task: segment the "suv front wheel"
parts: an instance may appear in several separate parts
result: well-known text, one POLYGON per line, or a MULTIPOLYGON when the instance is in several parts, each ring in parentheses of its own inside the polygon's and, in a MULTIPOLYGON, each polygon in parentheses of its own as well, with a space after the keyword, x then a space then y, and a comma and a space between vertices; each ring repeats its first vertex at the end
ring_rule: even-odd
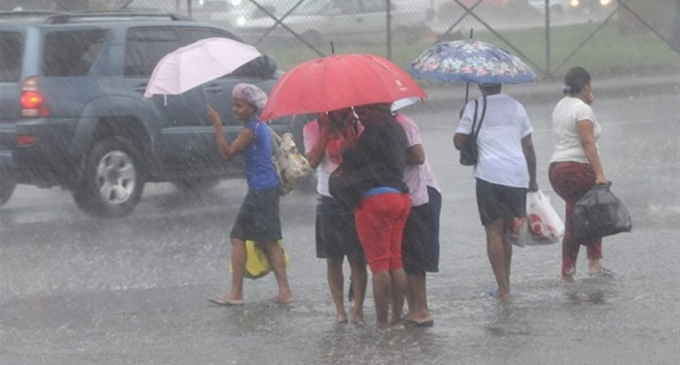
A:
POLYGON ((73 193, 74 199, 79 206, 88 212, 107 217, 120 217, 129 214, 139 202, 144 184, 142 172, 139 165, 136 151, 129 141, 121 137, 109 137, 95 143, 86 161, 79 186, 73 193))

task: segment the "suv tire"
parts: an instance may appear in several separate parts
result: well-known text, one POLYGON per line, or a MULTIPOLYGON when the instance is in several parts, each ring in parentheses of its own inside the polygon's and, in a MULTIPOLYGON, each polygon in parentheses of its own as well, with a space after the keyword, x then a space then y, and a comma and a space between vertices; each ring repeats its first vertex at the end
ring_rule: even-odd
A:
POLYGON ((3 206, 11 197, 16 187, 16 183, 13 177, 7 172, 3 172, 0 178, 0 206, 3 206))
POLYGON ((105 217, 120 217, 129 214, 139 202, 144 184, 143 173, 140 167, 138 155, 132 144, 127 140, 121 137, 108 137, 95 143, 85 163, 79 186, 73 193, 75 202, 84 210, 105 217))

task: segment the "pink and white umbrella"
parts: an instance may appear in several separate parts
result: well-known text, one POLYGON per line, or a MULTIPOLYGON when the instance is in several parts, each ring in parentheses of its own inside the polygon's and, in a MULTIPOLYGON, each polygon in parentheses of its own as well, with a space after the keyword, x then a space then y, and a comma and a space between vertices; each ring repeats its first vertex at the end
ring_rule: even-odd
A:
POLYGON ((241 66, 262 55, 252 46, 226 38, 207 38, 178 49, 162 58, 155 67, 143 96, 149 98, 155 95, 173 95, 180 94, 195 87, 233 72, 241 66))

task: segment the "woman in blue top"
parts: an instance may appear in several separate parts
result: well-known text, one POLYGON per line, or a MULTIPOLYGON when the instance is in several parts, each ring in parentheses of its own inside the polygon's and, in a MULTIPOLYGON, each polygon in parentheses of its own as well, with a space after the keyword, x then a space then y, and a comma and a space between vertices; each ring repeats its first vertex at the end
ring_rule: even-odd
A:
POLYGON ((276 278, 279 291, 274 300, 279 303, 289 303, 293 301, 293 296, 288 283, 284 261, 284 252, 276 242, 282 238, 279 210, 279 180, 271 158, 273 154, 271 136, 266 124, 258 120, 256 113, 266 103, 267 95, 255 85, 241 83, 236 85, 232 91, 232 111, 236 119, 244 123, 244 128, 232 143, 227 140, 223 132, 220 116, 212 107, 208 106, 208 119, 215 128, 217 143, 222 157, 227 160, 242 152, 245 154, 245 173, 248 186, 248 192, 241 207, 230 235, 232 245, 231 260, 233 269, 231 289, 221 297, 209 298, 210 302, 222 305, 243 305, 243 280, 247 256, 245 244, 245 240, 252 240, 264 249, 276 278))

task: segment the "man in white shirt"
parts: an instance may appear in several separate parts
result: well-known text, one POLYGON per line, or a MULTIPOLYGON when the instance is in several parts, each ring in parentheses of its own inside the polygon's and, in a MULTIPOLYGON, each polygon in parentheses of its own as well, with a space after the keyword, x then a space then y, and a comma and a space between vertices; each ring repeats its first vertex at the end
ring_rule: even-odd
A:
POLYGON ((526 216, 526 191, 537 191, 536 174, 536 158, 531 137, 532 130, 529 119, 522 105, 511 97, 501 92, 501 84, 481 84, 479 87, 483 97, 479 99, 476 106, 484 112, 475 111, 476 103, 472 101, 466 105, 454 138, 454 147, 459 150, 467 143, 478 143, 478 161, 474 168, 474 175, 476 179, 476 191, 479 214, 487 235, 487 253, 499 288, 491 292, 490 296, 506 302, 510 296, 510 286, 509 282, 512 252, 512 244, 504 239, 505 233, 509 231, 514 218, 526 216), (473 118, 478 115, 483 115, 475 122, 475 130, 479 130, 475 142, 471 138, 473 118))

